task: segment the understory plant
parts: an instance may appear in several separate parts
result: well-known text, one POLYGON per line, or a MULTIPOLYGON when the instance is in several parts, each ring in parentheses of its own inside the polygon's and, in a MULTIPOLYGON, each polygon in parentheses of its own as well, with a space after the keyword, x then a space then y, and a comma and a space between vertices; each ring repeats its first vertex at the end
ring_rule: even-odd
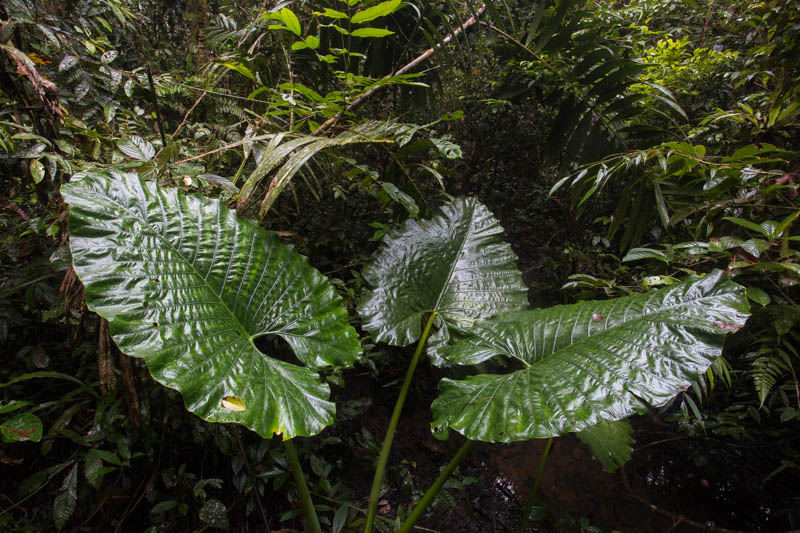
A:
MULTIPOLYGON (((626 442, 627 429, 608 424, 667 401, 685 388, 719 356, 725 335, 742 327, 749 313, 744 291, 719 271, 659 290, 601 302, 591 301, 545 309, 527 310, 526 290, 501 226, 487 208, 473 198, 457 198, 428 220, 410 220, 388 233, 362 274, 368 286, 359 309, 363 326, 377 341, 402 346, 418 342, 384 440, 363 528, 370 531, 392 440, 413 373, 427 343, 434 364, 472 366, 489 361, 511 360, 514 367, 504 374, 477 373, 462 380, 445 379, 432 406, 434 435, 443 439, 452 428, 468 439, 398 530, 409 532, 475 441, 508 442, 552 437, 578 431, 605 465, 610 453, 624 463, 624 454, 609 452, 608 441, 626 442)), ((110 334, 122 352, 145 360, 152 376, 163 385, 180 391, 187 409, 207 421, 240 423, 267 439, 275 434, 282 437, 310 532, 322 531, 291 439, 316 435, 333 422, 335 409, 319 371, 350 366, 362 356, 358 335, 331 284, 302 256, 251 221, 241 219, 220 201, 181 193, 115 170, 78 173, 61 191, 70 208, 69 228, 73 267, 85 287, 88 306, 108 321, 110 334), (285 339, 292 354, 263 354, 255 342, 261 337, 285 339)))

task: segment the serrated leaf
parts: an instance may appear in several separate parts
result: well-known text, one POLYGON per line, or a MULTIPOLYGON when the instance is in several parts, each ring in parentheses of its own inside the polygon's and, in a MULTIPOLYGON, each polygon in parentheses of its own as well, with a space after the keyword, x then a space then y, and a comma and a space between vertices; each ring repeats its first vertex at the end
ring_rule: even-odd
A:
POLYGON ((364 327, 376 340, 395 345, 406 345, 420 338, 422 316, 435 311, 438 315, 438 323, 446 339, 448 327, 469 328, 474 321, 504 311, 522 309, 527 306, 526 289, 516 265, 517 257, 502 237, 503 229, 488 209, 475 198, 458 198, 452 204, 445 206, 432 219, 421 221, 410 219, 400 228, 390 232, 384 237, 382 246, 373 256, 362 273, 368 288, 359 307, 364 327))
POLYGON ((17 488, 17 496, 21 498, 29 495, 35 491, 39 490, 45 483, 49 482, 52 478, 71 464, 71 462, 65 462, 47 468, 30 475, 21 482, 17 488))
POLYGON ((108 469, 113 470, 113 467, 103 467, 102 459, 97 455, 91 454, 87 454, 84 463, 84 474, 90 485, 97 489, 99 489, 102 483, 103 474, 107 473, 102 471, 108 469))
POLYGON ((74 91, 76 100, 80 100, 86 96, 91 88, 92 82, 88 75, 84 75, 81 80, 76 87, 74 91))
POLYGON ((747 319, 749 310, 743 287, 732 282, 719 270, 703 278, 696 278, 655 291, 604 301, 586 301, 571 305, 505 314, 478 324, 456 342, 440 350, 439 355, 456 364, 475 364, 499 355, 510 358, 523 365, 522 369, 505 375, 481 374, 462 380, 445 379, 440 383, 441 395, 433 402, 434 422, 432 426, 440 437, 449 426, 471 439, 493 442, 507 442, 555 436, 583 429, 601 422, 621 419, 648 405, 663 405, 705 371, 720 354, 725 334, 741 327, 747 319))
POLYGON ((369 27, 364 28, 359 28, 354 30, 349 33, 354 37, 367 38, 379 38, 394 34, 394 32, 385 29, 369 27))
POLYGON ((225 529, 229 528, 229 523, 227 515, 227 510, 224 504, 220 501, 216 499, 208 499, 199 512, 199 518, 208 525, 212 527, 225 529))
POLYGON ((195 176, 199 179, 220 187, 226 192, 234 194, 239 192, 239 188, 229 179, 218 175, 212 174, 205 173, 195 176))
POLYGON ((632 445, 636 442, 633 438, 633 428, 626 419, 610 422, 602 422, 578 432, 577 437, 588 446, 593 456, 603 467, 608 473, 613 473, 630 459, 633 451, 632 445))
POLYGON ((350 19, 352 23, 357 24, 368 22, 380 17, 388 15, 394 12, 401 6, 402 0, 389 0, 357 12, 350 19))
POLYGON ((36 184, 40 183, 45 177, 45 168, 39 159, 34 159, 30 161, 29 169, 30 169, 31 176, 36 184))
POLYGON ((328 401, 329 389, 320 380, 316 370, 329 365, 344 366, 352 364, 361 353, 360 344, 334 289, 304 258, 250 221, 241 220, 221 202, 198 196, 184 196, 174 189, 162 189, 135 176, 113 172, 77 175, 61 191, 70 208, 70 246, 75 270, 85 287, 88 306, 109 321, 111 336, 124 353, 145 359, 152 375, 162 384, 180 391, 189 410, 208 421, 241 423, 267 438, 276 432, 286 438, 315 435, 334 420, 334 405, 328 401), (302 366, 279 360, 262 353, 253 342, 262 336, 279 336, 289 344, 302 366), (243 411, 228 410, 221 401, 227 396, 237 397, 248 407, 243 411))
POLYGON ((118 141, 117 144, 118 149, 130 158, 140 161, 151 161, 155 155, 156 151, 152 144, 138 136, 134 135, 132 136, 123 138, 118 141))
POLYGON ((105 64, 109 64, 113 62, 118 56, 119 52, 115 50, 108 50, 102 54, 100 59, 101 63, 105 64))
POLYGON ((79 59, 75 56, 67 54, 62 59, 59 63, 58 67, 58 71, 61 72, 68 70, 72 68, 79 63, 79 59))
POLYGON ((56 496, 53 502, 53 518, 56 528, 60 531, 61 529, 71 517, 75 509, 77 501, 77 474, 78 464, 76 463, 68 473, 64 480, 60 491, 56 496))
POLYGON ((37 442, 41 440, 43 428, 41 420, 35 415, 29 412, 25 412, 16 415, 10 418, 0 422, 0 432, 3 442, 9 443, 13 442, 28 441, 37 442))
POLYGON ((35 144, 26 151, 24 155, 18 156, 16 157, 29 158, 37 158, 41 155, 47 150, 48 146, 44 143, 39 142, 35 144))

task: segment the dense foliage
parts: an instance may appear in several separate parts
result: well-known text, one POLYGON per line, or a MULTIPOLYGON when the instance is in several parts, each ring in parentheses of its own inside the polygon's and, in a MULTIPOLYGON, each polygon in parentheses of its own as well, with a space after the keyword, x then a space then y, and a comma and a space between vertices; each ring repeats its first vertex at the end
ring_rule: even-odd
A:
MULTIPOLYGON (((4 364, 0 370, 0 529, 12 531, 109 528, 159 531, 307 527, 315 504, 324 530, 356 531, 365 521, 381 531, 396 530, 423 493, 413 485, 413 464, 372 436, 397 423, 382 419, 399 394, 397 417, 427 338, 430 364, 422 363, 412 391, 442 438, 448 426, 468 437, 491 442, 549 437, 578 430, 605 468, 612 471, 637 452, 630 423, 603 423, 646 411, 676 439, 690 439, 681 460, 703 466, 714 456, 736 457, 774 508, 718 525, 740 529, 795 528, 800 520, 798 494, 800 391, 798 181, 800 177, 800 6, 787 0, 709 3, 632 0, 616 4, 579 1, 404 2, 400 0, 305 0, 265 7, 262 2, 125 0, 52 1, 6 0, 0 4, 0 336, 4 364), (369 504, 364 480, 346 473, 365 461, 380 463, 369 504), (320 434, 297 442, 306 482, 283 438, 320 434), (375 512, 378 496, 389 492, 402 508, 375 512), (403 373, 416 341, 418 346, 402 389, 403 373), (631 311, 619 323, 608 318, 623 307, 631 311), (249 351, 248 366, 238 361, 238 345, 249 351), (204 367, 206 349, 221 363, 204 367)), ((430 526, 448 532, 444 509, 465 508, 470 476, 454 475, 432 505, 430 526)), ((570 517, 546 517, 526 507, 525 516, 549 529, 570 528, 570 517)))

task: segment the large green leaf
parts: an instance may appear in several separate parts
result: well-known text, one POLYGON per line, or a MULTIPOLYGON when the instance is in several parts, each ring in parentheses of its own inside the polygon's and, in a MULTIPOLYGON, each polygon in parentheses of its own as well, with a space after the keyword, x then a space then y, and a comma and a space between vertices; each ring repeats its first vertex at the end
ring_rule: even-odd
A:
POLYGON ((633 428, 628 420, 623 419, 610 422, 604 421, 576 433, 577 437, 588 446, 595 459, 600 462, 604 469, 610 473, 614 473, 619 467, 624 465, 631 458, 633 450, 632 445, 636 442, 633 438, 633 428))
POLYGON ((209 421, 240 423, 267 437, 276 432, 286 438, 317 433, 334 420, 334 405, 328 401, 329 387, 321 382, 316 370, 327 365, 350 365, 360 354, 359 340, 332 286, 304 258, 250 221, 241 220, 220 202, 199 196, 185 196, 173 189, 164 189, 131 175, 112 173, 79 175, 61 189, 70 207, 70 243, 75 269, 85 287, 88 305, 109 321, 112 337, 123 352, 145 359, 152 375, 162 384, 180 391, 189 410, 209 421), (290 345, 302 366, 264 355, 254 344, 256 337, 278 335, 290 345))
POLYGON ((409 219, 403 227, 388 234, 364 271, 363 276, 369 288, 359 308, 364 327, 379 341, 395 345, 408 345, 420 337, 422 316, 435 311, 438 316, 438 324, 444 331, 449 327, 468 328, 477 320, 501 312, 521 309, 527 306, 526 289, 516 265, 517 256, 502 239, 503 229, 488 209, 475 198, 458 198, 450 205, 443 207, 437 216, 424 221, 409 219))
POLYGON ((662 405, 686 387, 720 355, 724 335, 743 326, 749 310, 743 287, 731 282, 722 272, 716 271, 705 278, 697 278, 656 291, 605 301, 589 301, 571 305, 506 314, 478 324, 458 341, 440 350, 439 355, 455 363, 474 364, 499 354, 516 360, 524 368, 505 375, 481 374, 459 381, 446 379, 441 382, 441 396, 433 402, 434 431, 441 436, 449 426, 471 439, 494 442, 508 442, 554 436, 583 429, 601 422, 621 419, 646 406, 662 405))

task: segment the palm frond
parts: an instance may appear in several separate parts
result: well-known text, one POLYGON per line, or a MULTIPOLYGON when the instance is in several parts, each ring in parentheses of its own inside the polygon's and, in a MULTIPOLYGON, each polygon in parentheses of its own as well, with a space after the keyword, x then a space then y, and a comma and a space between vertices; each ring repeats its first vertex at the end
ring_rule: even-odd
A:
POLYGON ((281 133, 274 135, 266 147, 257 166, 246 181, 237 197, 237 209, 241 210, 246 207, 257 188, 268 174, 277 170, 269 185, 260 205, 259 214, 263 218, 278 196, 302 167, 313 157, 324 150, 351 144, 366 143, 381 143, 394 142, 391 138, 398 130, 398 125, 386 122, 368 122, 356 126, 334 137, 327 137, 281 133))

